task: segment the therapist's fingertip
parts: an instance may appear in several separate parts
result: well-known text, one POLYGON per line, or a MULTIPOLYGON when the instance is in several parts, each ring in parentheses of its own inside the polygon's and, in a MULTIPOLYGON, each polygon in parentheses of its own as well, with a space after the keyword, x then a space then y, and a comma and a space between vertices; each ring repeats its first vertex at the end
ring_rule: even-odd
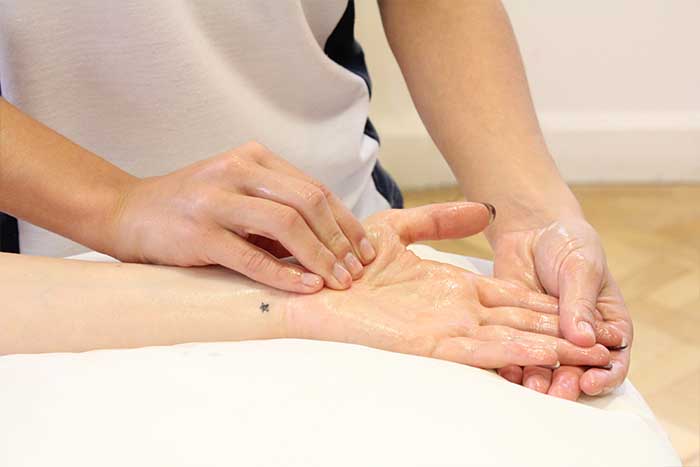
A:
POLYGON ((582 320, 577 323, 577 328, 581 335, 591 342, 591 345, 596 342, 596 337, 595 332, 592 325, 586 321, 582 320))
POLYGON ((597 396, 603 394, 606 382, 608 379, 609 371, 598 368, 591 368, 585 372, 585 373, 581 378, 580 385, 581 389, 586 395, 593 396, 597 396))
POLYGON ((376 252, 372 245, 370 241, 366 237, 361 240, 359 245, 360 253, 365 263, 371 262, 376 256, 376 252))
POLYGON ((336 262, 333 266, 332 271, 334 277, 338 283, 337 286, 343 289, 350 287, 352 281, 352 277, 350 273, 340 262, 336 262))
POLYGON ((537 392, 546 393, 547 389, 545 379, 538 375, 529 377, 525 380, 524 385, 526 387, 537 392))
POLYGON ((351 274, 354 280, 360 277, 363 271, 363 267, 361 263, 357 257, 352 253, 348 252, 345 257, 343 261, 345 267, 351 274))
POLYGON ((311 290, 317 290, 321 288, 323 284, 323 279, 319 276, 315 274, 306 272, 301 274, 301 281, 304 287, 311 290))
POLYGON ((523 368, 519 366, 515 365, 510 365, 505 367, 504 367, 497 370, 499 375, 510 382, 516 384, 521 384, 523 377, 523 368))

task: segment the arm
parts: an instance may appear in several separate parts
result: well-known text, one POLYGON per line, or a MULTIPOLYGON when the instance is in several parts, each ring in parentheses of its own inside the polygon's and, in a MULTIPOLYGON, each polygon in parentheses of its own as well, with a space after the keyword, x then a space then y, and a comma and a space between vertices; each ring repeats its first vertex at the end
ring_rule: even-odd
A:
MULTIPOLYGON (((612 368, 608 370, 561 368, 551 377, 550 393, 575 400, 580 389, 592 396, 606 392, 621 384, 629 368, 629 347, 632 341, 632 323, 621 294, 609 271, 601 243, 595 231, 584 219, 579 204, 560 176, 546 146, 535 115, 517 45, 505 11, 499 0, 484 0, 442 2, 379 0, 382 17, 389 42, 404 75, 414 102, 427 129, 454 172, 467 198, 489 201, 498 208, 498 220, 485 232, 495 252, 494 272, 497 277, 558 297, 563 336, 578 345, 589 346, 596 342, 597 319, 618 327, 618 340, 607 343, 614 350, 612 368), (580 379, 579 386, 568 383, 580 379)), ((537 372, 519 370, 510 380, 524 382, 537 372)), ((528 386, 546 391, 550 384, 530 384, 528 386)))
POLYGON ((74 240, 98 251, 111 252, 117 241, 114 235, 120 195, 136 182, 135 178, 117 167, 74 143, 21 112, 5 100, 0 97, 0 211, 6 212, 74 240))
POLYGON ((419 259, 404 246, 415 241, 460 237, 481 231, 489 221, 489 210, 477 203, 450 203, 413 209, 383 212, 370 218, 366 225, 379 255, 349 290, 337 291, 326 288, 313 296, 273 290, 222 268, 177 268, 128 264, 94 263, 0 254, 0 291, 5 305, 0 312, 0 354, 20 352, 78 351, 99 348, 172 344, 182 342, 257 339, 288 337, 355 343, 386 350, 438 358, 485 368, 498 368, 511 364, 557 366, 563 364, 607 365, 611 355, 601 344, 584 350, 560 338, 554 299, 495 279, 479 276, 448 265, 419 259))
POLYGON ((500 2, 491 0, 439 2, 380 0, 382 18, 389 43, 400 66, 417 109, 428 131, 453 171, 467 199, 486 200, 498 207, 498 220, 486 231, 492 243, 500 229, 527 228, 565 215, 581 216, 578 202, 560 176, 546 146, 535 114, 518 48, 507 16, 500 2))
POLYGON ((251 143, 163 176, 140 179, 129 174, 43 125, 0 98, 0 210, 72 239, 89 247, 125 261, 190 266, 220 264, 273 287, 304 293, 317 292, 324 285, 338 289, 346 289, 375 255, 358 220, 329 190, 259 144, 251 143), (276 256, 287 256, 292 253, 306 269, 280 261, 276 256))
POLYGON ((0 254, 0 295, 4 298, 0 317, 0 354, 64 351, 82 351, 94 349, 166 345, 185 342, 260 339, 286 337, 284 307, 291 294, 267 287, 222 268, 183 268, 121 263, 102 263, 8 254, 0 254), (260 308, 263 303, 269 305, 264 313, 260 308))

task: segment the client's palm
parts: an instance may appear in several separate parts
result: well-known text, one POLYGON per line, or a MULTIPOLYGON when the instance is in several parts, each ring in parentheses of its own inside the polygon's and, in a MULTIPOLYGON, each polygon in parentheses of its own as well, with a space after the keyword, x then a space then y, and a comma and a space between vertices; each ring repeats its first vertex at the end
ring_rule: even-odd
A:
POLYGON ((459 238, 479 232, 487 225, 489 214, 485 206, 475 203, 450 203, 407 210, 385 211, 369 218, 364 224, 378 253, 377 258, 365 268, 364 275, 345 291, 324 290, 315 295, 299 297, 289 308, 289 336, 355 343, 392 351, 435 357, 485 368, 499 368, 509 364, 530 365, 554 365, 558 363, 578 365, 606 365, 609 361, 609 352, 601 344, 587 349, 577 347, 559 337, 556 299, 502 281, 477 275, 450 265, 421 259, 406 248, 409 243, 431 239, 459 238))

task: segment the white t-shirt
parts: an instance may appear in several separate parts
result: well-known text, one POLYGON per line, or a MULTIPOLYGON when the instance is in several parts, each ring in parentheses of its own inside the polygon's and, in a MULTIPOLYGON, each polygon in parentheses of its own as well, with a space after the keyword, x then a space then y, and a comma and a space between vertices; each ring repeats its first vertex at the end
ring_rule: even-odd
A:
MULTIPOLYGON (((354 10, 349 0, 165 0, 101 2, 90 0, 0 0, 0 82, 3 97, 37 120, 134 175, 143 177, 164 174, 256 139, 310 175, 325 183, 361 218, 390 206, 372 181, 379 143, 368 119, 369 89, 362 53, 352 37, 354 10)), ((19 221, 21 253, 61 256, 76 254, 87 249, 26 222, 19 221)))

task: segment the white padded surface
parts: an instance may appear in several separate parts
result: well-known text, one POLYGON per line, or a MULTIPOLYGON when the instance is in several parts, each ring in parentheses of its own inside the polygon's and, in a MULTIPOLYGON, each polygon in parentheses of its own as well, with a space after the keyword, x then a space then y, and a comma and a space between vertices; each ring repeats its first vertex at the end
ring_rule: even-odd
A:
MULTIPOLYGON (((459 466, 463 465, 574 466, 668 466, 681 463, 641 397, 628 381, 610 396, 574 403, 545 396, 509 383, 490 372, 443 361, 391 353, 354 345, 298 340, 277 340, 230 343, 191 344, 126 350, 106 350, 75 354, 14 355, 0 358, 0 466, 104 466, 332 466, 459 466)), ((420 256, 451 257, 419 247, 420 256)))

